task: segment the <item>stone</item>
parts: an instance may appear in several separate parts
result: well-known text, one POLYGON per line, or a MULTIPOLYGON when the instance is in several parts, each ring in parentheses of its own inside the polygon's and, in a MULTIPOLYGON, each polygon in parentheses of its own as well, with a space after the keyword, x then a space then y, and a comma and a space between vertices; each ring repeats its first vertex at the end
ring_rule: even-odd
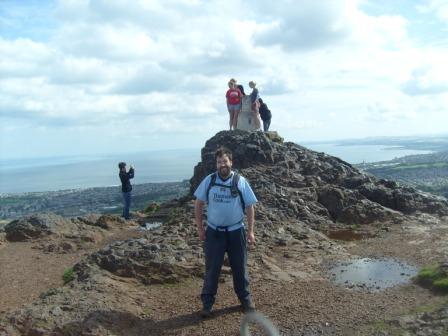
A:
POLYGON ((252 108, 251 100, 250 96, 247 95, 242 97, 242 109, 238 115, 237 128, 239 130, 250 131, 254 131, 260 128, 262 124, 260 117, 253 113, 252 108))
POLYGON ((5 226, 6 238, 10 241, 23 241, 43 237, 57 233, 70 226, 70 222, 62 217, 54 214, 37 214, 12 221, 5 226))

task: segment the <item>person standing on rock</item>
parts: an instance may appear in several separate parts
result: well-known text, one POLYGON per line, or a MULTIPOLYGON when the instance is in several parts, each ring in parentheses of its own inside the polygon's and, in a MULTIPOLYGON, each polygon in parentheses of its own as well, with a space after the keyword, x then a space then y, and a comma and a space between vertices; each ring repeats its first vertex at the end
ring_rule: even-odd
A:
POLYGON ((210 317, 217 290, 219 278, 224 259, 225 252, 227 252, 232 272, 234 290, 240 301, 244 313, 255 309, 249 290, 249 283, 247 267, 247 242, 252 245, 255 241, 254 230, 254 205, 257 200, 247 180, 232 170, 232 153, 229 149, 222 147, 215 152, 217 171, 204 178, 194 193, 195 199, 195 217, 199 238, 205 241, 204 247, 205 261, 205 270, 204 281, 201 296, 203 307, 200 314, 204 318, 210 317), (207 202, 207 224, 205 229, 203 222, 203 209, 207 202), (247 215, 247 237, 246 234, 244 220, 244 211, 247 215))
POLYGON ((254 81, 249 81, 249 86, 252 90, 251 94, 250 95, 252 112, 254 116, 255 126, 257 130, 261 128, 261 124, 259 110, 260 105, 259 100, 259 92, 254 81))
POLYGON ((134 176, 134 169, 132 165, 131 164, 130 168, 128 172, 126 172, 126 163, 121 161, 118 165, 119 169, 119 176, 121 181, 122 187, 123 202, 124 204, 122 216, 123 217, 127 220, 130 219, 130 214, 129 214, 131 202, 131 196, 132 186, 130 182, 130 181, 134 176))
POLYGON ((236 87, 236 83, 234 81, 230 80, 228 83, 229 88, 227 92, 226 91, 226 96, 227 106, 229 114, 229 124, 230 130, 235 129, 237 125, 238 115, 241 109, 241 105, 242 95, 241 91, 236 87))
POLYGON ((242 96, 245 96, 246 95, 244 89, 243 85, 239 84, 237 84, 237 80, 233 78, 231 78, 230 81, 232 81, 235 85, 235 87, 239 89, 242 94, 242 96))
POLYGON ((263 122, 263 128, 264 132, 270 131, 269 130, 269 129, 271 122, 272 116, 271 112, 267 106, 260 97, 259 100, 260 105, 259 112, 261 118, 263 122))

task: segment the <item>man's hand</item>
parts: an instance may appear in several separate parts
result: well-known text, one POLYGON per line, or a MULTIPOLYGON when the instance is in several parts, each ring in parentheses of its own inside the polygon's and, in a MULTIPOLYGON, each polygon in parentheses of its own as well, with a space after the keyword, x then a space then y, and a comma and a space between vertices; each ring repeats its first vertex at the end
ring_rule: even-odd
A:
POLYGON ((253 245, 255 243, 254 226, 254 216, 255 218, 254 206, 252 205, 247 207, 246 206, 247 221, 248 225, 247 232, 247 240, 249 244, 249 245, 253 245))
POLYGON ((255 236, 253 231, 248 231, 247 236, 247 240, 249 244, 249 245, 253 245, 255 242, 255 236))

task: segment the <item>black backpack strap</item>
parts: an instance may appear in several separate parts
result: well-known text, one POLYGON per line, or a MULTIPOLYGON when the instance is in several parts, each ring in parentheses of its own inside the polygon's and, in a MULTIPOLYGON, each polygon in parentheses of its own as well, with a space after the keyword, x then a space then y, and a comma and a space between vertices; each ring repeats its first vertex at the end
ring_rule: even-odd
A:
POLYGON ((240 175, 236 172, 235 172, 232 179, 231 189, 231 193, 232 197, 237 197, 238 195, 238 184, 240 177, 240 175))
POLYGON ((216 174, 218 173, 214 173, 211 177, 210 182, 207 189, 206 194, 207 204, 209 199, 209 194, 210 190, 216 183, 216 174))
POLYGON ((237 173, 239 172, 235 172, 233 178, 232 177, 231 193, 232 197, 237 197, 239 194, 243 212, 245 212, 245 204, 244 199, 242 193, 238 187, 239 179, 240 181, 240 175, 237 173))
MULTIPOLYGON (((232 178, 232 183, 230 187, 232 197, 235 197, 240 196, 240 199, 243 212, 245 212, 245 202, 241 191, 238 187, 238 184, 240 179, 240 175, 236 172, 235 172, 232 178)), ((210 190, 213 186, 217 185, 223 187, 229 188, 229 186, 216 183, 217 173, 214 173, 211 177, 210 182, 207 188, 206 195, 206 199, 208 203, 209 199, 209 196, 210 190)))

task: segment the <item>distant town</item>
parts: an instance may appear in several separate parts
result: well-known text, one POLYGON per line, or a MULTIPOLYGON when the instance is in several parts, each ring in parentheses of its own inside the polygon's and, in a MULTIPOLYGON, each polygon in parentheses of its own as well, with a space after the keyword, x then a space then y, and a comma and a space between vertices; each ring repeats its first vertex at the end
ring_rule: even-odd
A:
MULTIPOLYGON (((0 196, 0 219, 5 220, 9 220, 36 213, 50 212, 67 217, 84 215, 90 213, 120 213, 122 209, 122 196, 120 187, 100 187, 84 189, 24 193, 20 194, 8 194, 0 196)), ((153 202, 160 202, 184 196, 189 192, 189 182, 186 180, 181 182, 159 183, 152 183, 138 184, 133 186, 133 194, 131 210, 143 210, 153 202)))
POLYGON ((356 165, 357 167, 374 175, 380 178, 391 180, 414 187, 422 191, 431 193, 448 198, 448 151, 431 154, 413 155, 395 159, 394 160, 372 163, 367 163, 356 165))

